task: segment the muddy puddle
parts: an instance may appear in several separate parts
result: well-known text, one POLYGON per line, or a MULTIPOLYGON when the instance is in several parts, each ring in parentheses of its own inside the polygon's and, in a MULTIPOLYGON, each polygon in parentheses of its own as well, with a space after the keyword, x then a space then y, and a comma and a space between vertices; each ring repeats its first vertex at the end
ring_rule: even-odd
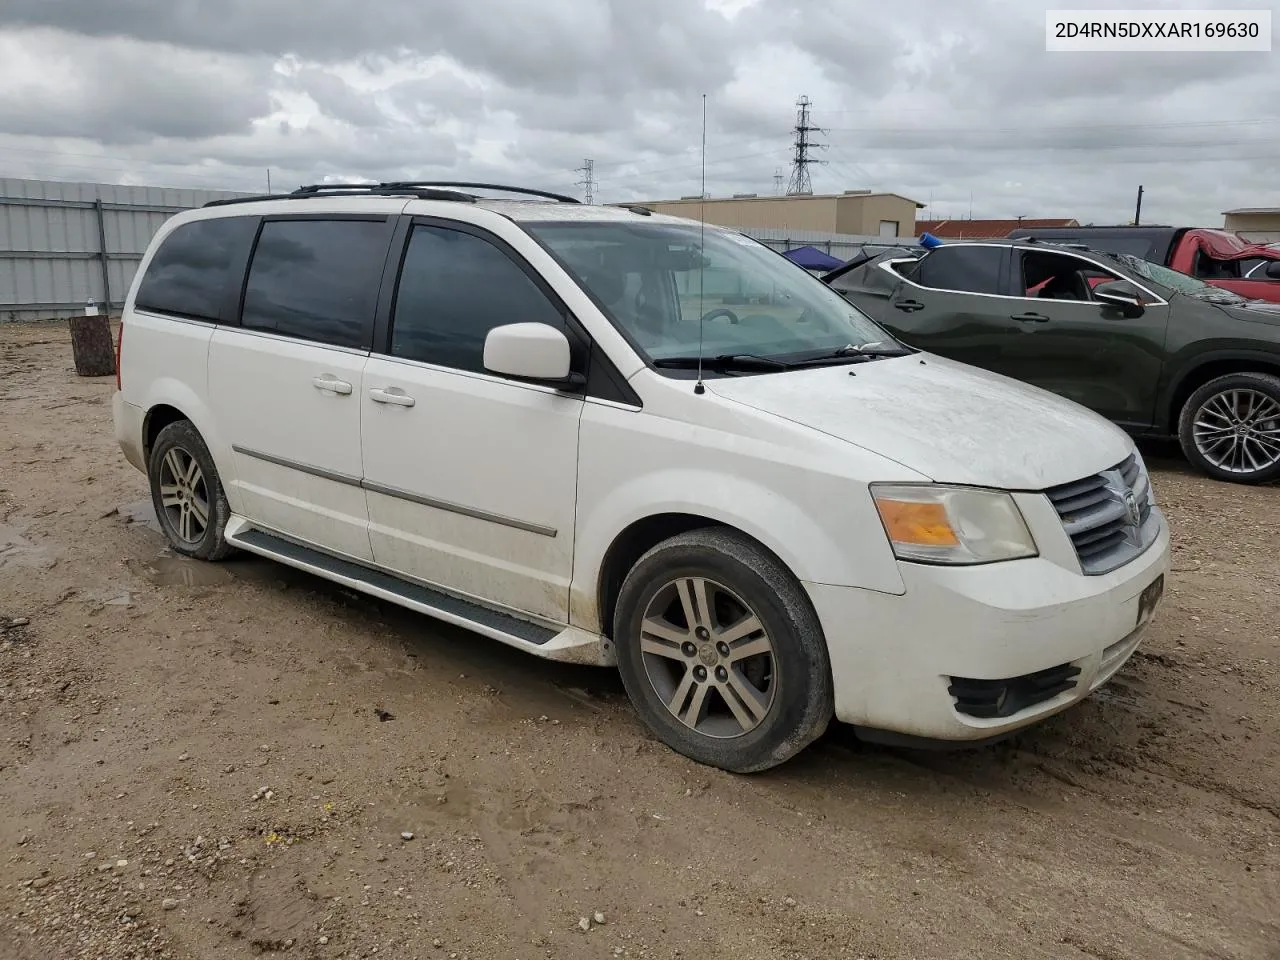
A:
MULTIPOLYGON (((270 582, 281 580, 287 569, 266 559, 240 554, 219 563, 210 563, 181 556, 166 548, 156 557, 148 562, 143 572, 149 582, 156 586, 207 587, 224 585, 237 580, 251 580, 270 582)), ((164 537, 151 500, 144 500, 119 506, 115 512, 130 526, 138 526, 164 537)), ((0 550, 4 539, 0 534, 0 550)))
POLYGON ((130 526, 140 525, 158 534, 162 532, 153 504, 149 499, 135 503, 119 506, 115 512, 130 526))
POLYGON ((25 537, 21 529, 5 524, 0 524, 0 569, 7 567, 23 567, 31 569, 47 569, 53 566, 53 557, 47 550, 34 544, 25 537))

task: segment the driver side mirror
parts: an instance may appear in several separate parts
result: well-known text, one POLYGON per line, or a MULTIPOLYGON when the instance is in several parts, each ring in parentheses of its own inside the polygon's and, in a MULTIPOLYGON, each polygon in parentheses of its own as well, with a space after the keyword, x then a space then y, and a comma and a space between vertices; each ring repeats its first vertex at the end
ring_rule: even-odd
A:
POLYGON ((1145 311, 1145 305, 1139 292, 1130 284, 1122 280, 1114 280, 1098 284, 1092 291, 1093 296, 1097 301, 1119 308, 1123 316, 1130 318, 1141 316, 1145 311))
POLYGON ((570 345, 565 333, 545 323, 525 322, 504 325, 493 328, 486 335, 483 351, 483 364, 486 371, 519 380, 570 389, 581 387, 585 382, 583 375, 572 372, 570 345))
POLYGON ((1266 265, 1264 272, 1267 279, 1274 280, 1280 280, 1280 261, 1271 261, 1266 265))

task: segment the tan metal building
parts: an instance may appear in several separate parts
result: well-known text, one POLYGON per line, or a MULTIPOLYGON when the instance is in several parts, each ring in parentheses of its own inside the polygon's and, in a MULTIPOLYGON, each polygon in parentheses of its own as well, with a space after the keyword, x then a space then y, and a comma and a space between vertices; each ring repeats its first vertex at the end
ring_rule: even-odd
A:
POLYGON ((1280 240, 1280 208, 1240 208, 1224 211, 1224 230, 1239 234, 1246 239, 1257 242, 1271 242, 1280 240))
POLYGON ((915 213, 925 205, 895 193, 873 193, 867 189, 836 194, 771 196, 740 194, 725 198, 686 197, 676 200, 615 204, 621 206, 643 205, 657 213, 688 218, 737 229, 787 229, 867 236, 893 236, 910 237, 915 235, 915 213))

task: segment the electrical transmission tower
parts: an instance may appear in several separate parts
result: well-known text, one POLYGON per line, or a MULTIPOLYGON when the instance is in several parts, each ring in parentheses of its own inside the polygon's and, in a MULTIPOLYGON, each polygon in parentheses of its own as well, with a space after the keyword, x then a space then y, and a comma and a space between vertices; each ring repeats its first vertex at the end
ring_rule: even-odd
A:
POLYGON ((774 180, 774 194, 778 196, 782 195, 784 183, 786 178, 780 170, 776 170, 773 178, 774 180))
POLYGON ((585 159, 583 167, 577 168, 575 172, 583 174, 583 179, 577 182, 577 185, 584 187, 585 195, 585 203, 589 205, 593 203, 594 190, 596 183, 594 179, 594 163, 593 159, 585 159))
POLYGON ((813 191, 809 169, 810 165, 824 163, 811 157, 811 151, 818 149, 826 149, 826 145, 814 142, 811 138, 811 134, 825 132, 810 122, 810 112, 811 102, 807 96, 801 96, 797 102, 797 119, 795 129, 794 151, 791 175, 787 191, 787 195, 811 195, 813 191))

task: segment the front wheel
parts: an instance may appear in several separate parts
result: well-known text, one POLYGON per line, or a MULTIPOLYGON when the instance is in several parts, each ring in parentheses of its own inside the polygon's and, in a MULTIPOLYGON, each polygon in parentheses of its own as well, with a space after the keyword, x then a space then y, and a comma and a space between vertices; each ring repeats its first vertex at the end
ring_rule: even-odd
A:
POLYGON ((1253 484, 1264 483, 1280 478, 1280 377, 1259 373, 1233 373, 1214 379, 1194 391, 1184 405, 1179 418, 1179 440, 1185 455, 1192 464, 1210 477, 1223 481, 1253 484))
POLYGON ((833 714, 832 680, 825 639, 812 605, 797 581, 777 559, 750 539, 733 531, 709 528, 669 538, 639 559, 623 583, 614 620, 614 635, 622 679, 634 706, 646 724, 666 745, 699 762, 742 774, 767 769, 791 758, 824 732, 833 714))

